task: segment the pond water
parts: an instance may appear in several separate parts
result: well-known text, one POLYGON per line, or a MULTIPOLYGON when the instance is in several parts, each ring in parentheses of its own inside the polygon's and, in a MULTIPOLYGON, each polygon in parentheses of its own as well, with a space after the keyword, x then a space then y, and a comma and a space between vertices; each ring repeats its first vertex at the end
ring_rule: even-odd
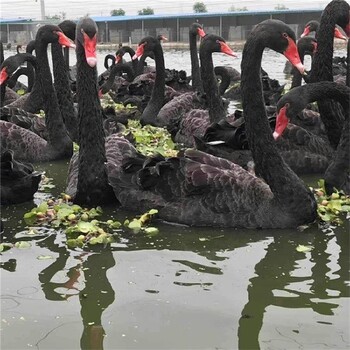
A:
MULTIPOLYGON (((349 221, 344 220, 343 226, 324 229, 315 224, 303 231, 294 230, 251 230, 196 228, 158 223, 159 234, 151 237, 142 234, 120 233, 112 245, 91 250, 67 249, 62 231, 38 230, 38 235, 28 236, 23 214, 47 197, 48 193, 38 192, 33 202, 1 208, 5 227, 4 238, 5 242, 28 241, 31 247, 25 249, 13 248, 1 254, 1 349, 262 349, 349 349, 349 251, 349 221), (300 245, 310 245, 311 251, 299 252, 296 248, 300 245)), ((50 192, 56 197, 65 190, 68 160, 36 165, 36 170, 43 170, 55 186, 50 192)), ((267 51, 263 60, 263 68, 274 78, 285 84, 289 79, 282 72, 285 62, 284 56, 267 51)), ((170 68, 190 70, 188 52, 171 50, 165 52, 165 64, 170 68)), ((104 207, 103 218, 123 219, 133 217, 135 213, 126 213, 111 207, 104 207)), ((221 55, 214 55, 214 64, 229 64, 239 70, 240 60, 221 55)), ((103 70, 103 57, 108 52, 99 52, 99 73, 103 70)), ((309 177, 304 180, 312 186, 316 183, 318 177, 309 177)))

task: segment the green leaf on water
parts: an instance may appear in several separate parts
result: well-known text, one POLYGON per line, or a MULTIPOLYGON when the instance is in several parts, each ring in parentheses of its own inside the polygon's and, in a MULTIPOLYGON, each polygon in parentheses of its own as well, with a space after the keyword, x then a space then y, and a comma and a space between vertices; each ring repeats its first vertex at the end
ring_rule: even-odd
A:
POLYGON ((26 241, 19 241, 15 243, 15 247, 21 249, 27 249, 31 247, 31 243, 26 241))
POLYGON ((4 252, 12 248, 12 244, 8 243, 0 243, 0 252, 4 252))
POLYGON ((90 222, 83 221, 79 221, 77 225, 77 229, 78 231, 83 233, 94 232, 97 230, 97 226, 93 224, 90 222))
POLYGON ((313 248, 314 247, 307 245, 309 246, 302 245, 298 245, 296 249, 299 252, 308 252, 312 250, 313 248))
POLYGON ((39 260, 48 260, 53 259, 53 256, 49 255, 40 255, 36 258, 39 260))
POLYGON ((158 234, 159 232, 158 228, 154 227, 146 227, 144 230, 145 233, 149 236, 153 236, 158 234))

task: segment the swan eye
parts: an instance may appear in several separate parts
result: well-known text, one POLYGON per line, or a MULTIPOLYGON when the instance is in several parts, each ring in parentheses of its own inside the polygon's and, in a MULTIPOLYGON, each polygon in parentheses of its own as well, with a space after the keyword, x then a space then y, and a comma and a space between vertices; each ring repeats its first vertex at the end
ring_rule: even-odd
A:
POLYGON ((288 38, 289 37, 287 33, 283 33, 283 35, 282 33, 283 37, 288 38))
POLYGON ((286 108, 289 108, 290 106, 289 102, 288 104, 287 102, 285 105, 286 108))
POLYGON ((84 33, 84 29, 81 28, 81 33, 85 34, 84 33))

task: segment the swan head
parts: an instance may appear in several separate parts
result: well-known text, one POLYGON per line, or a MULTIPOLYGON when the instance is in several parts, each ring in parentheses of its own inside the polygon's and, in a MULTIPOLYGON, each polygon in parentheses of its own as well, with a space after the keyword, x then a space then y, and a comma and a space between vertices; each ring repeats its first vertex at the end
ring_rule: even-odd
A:
POLYGON ((199 50, 201 58, 204 52, 208 52, 212 53, 215 52, 219 52, 235 57, 237 57, 236 53, 230 48, 222 37, 212 34, 208 34, 202 39, 199 50))
POLYGON ((347 41, 348 39, 345 35, 344 36, 342 32, 341 34, 341 31, 336 27, 335 26, 334 33, 334 37, 339 39, 347 41))
POLYGON ((95 22, 89 17, 85 17, 80 20, 77 26, 76 31, 76 39, 79 44, 84 48, 85 56, 87 64, 92 68, 96 66, 97 62, 97 54, 96 50, 97 40, 97 26, 95 22))

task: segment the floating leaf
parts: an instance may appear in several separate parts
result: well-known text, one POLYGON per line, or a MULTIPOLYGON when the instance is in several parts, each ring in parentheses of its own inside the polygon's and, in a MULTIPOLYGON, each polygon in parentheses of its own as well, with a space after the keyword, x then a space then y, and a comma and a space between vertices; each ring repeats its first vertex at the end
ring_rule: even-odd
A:
POLYGON ((139 220, 135 219, 133 220, 128 224, 128 228, 134 230, 140 230, 141 228, 141 224, 139 220))
POLYGON ((150 236, 153 236, 158 234, 159 232, 158 228, 154 227, 148 227, 144 229, 145 233, 150 236))
POLYGON ((27 249, 31 247, 31 243, 26 241, 19 241, 15 243, 15 247, 21 249, 27 249))
POLYGON ((299 252, 308 252, 312 250, 313 248, 312 246, 298 245, 296 249, 299 252))
POLYGON ((49 255, 40 255, 36 258, 39 260, 48 260, 53 259, 53 256, 49 255))
POLYGON ((12 248, 12 244, 8 243, 0 243, 0 252, 4 252, 12 248))
POLYGON ((79 221, 77 225, 77 230, 83 233, 93 232, 97 230, 97 227, 93 224, 91 222, 79 221))

